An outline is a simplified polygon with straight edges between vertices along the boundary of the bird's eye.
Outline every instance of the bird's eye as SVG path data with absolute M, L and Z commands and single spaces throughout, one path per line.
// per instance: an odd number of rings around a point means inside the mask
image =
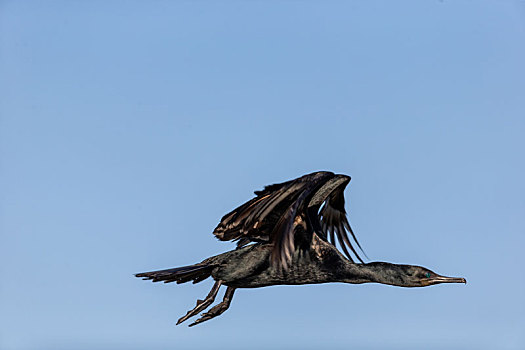
M 425 275 L 426 278 L 430 278 L 431 275 L 428 271 Z

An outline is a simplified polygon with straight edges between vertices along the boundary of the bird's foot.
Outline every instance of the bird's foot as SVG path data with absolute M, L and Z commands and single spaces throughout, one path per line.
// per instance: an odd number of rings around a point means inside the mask
M 207 312 L 203 313 L 201 318 L 197 319 L 196 321 L 189 325 L 189 328 L 193 326 L 211 319 L 220 315 L 225 311 L 228 309 L 229 305 L 226 305 L 223 301 L 212 308 Z
M 218 291 L 221 284 L 221 281 L 217 281 L 212 288 L 212 289 L 208 295 L 204 300 L 198 299 L 195 308 L 187 312 L 187 314 L 179 319 L 176 324 L 178 325 L 179 324 L 183 322 L 189 318 L 196 315 L 200 312 L 204 310 L 212 304 L 215 299 L 216 296 Z
M 235 288 L 228 287 L 222 302 L 216 305 L 207 312 L 202 314 L 202 317 L 197 320 L 188 326 L 191 327 L 211 319 L 220 315 L 226 311 L 229 307 L 232 299 Z
M 188 311 L 187 314 L 179 319 L 176 324 L 177 325 L 183 322 L 189 318 L 196 315 L 200 312 L 207 308 L 213 301 L 213 299 L 208 299 L 202 300 L 198 299 L 197 302 L 196 307 L 193 309 Z

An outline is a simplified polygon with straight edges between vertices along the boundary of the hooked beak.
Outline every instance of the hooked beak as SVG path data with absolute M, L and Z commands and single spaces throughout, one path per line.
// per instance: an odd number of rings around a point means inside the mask
M 466 284 L 467 282 L 465 278 L 457 277 L 449 277 L 437 275 L 437 276 L 432 277 L 430 278 L 426 278 L 421 280 L 422 285 L 425 286 L 443 283 L 462 283 Z

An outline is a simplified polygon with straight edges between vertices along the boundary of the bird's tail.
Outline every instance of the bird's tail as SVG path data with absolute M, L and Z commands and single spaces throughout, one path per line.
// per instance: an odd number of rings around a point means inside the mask
M 178 284 L 187 282 L 192 280 L 195 284 L 211 276 L 214 265 L 202 264 L 203 263 L 193 265 L 163 270 L 135 274 L 136 277 L 142 278 L 145 280 L 151 280 L 155 282 L 163 281 L 165 283 L 175 282 Z

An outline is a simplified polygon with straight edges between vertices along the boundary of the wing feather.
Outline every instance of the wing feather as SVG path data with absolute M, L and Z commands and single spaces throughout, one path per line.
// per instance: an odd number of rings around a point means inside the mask
M 215 236 L 220 240 L 229 240 L 238 241 L 238 247 L 253 242 L 280 242 L 275 244 L 281 255 L 281 248 L 285 258 L 294 251 L 293 243 L 293 223 L 298 213 L 307 209 L 310 197 L 328 180 L 336 175 L 330 172 L 316 172 L 284 183 L 267 186 L 261 191 L 255 191 L 256 197 L 225 215 L 214 231 Z
M 328 197 L 319 213 L 319 218 L 323 231 L 322 236 L 326 241 L 328 236 L 330 237 L 330 242 L 334 245 L 336 244 L 335 235 L 342 250 L 349 260 L 353 262 L 353 258 L 347 249 L 350 249 L 356 258 L 362 263 L 364 262 L 354 247 L 349 238 L 347 232 L 350 232 L 353 239 L 363 254 L 366 256 L 353 231 L 351 228 L 346 216 L 344 196 L 344 189 L 348 183 L 349 180 L 336 187 Z
M 291 201 L 292 198 L 288 198 L 300 190 L 300 186 L 288 184 L 280 187 L 272 193 L 267 191 L 255 198 L 235 209 L 230 213 L 226 214 L 213 232 L 216 237 L 220 240 L 239 240 L 242 238 L 247 238 L 256 241 L 269 241 L 271 230 L 273 226 L 271 222 L 267 222 L 266 228 L 261 227 L 269 220 L 268 214 L 275 210 L 281 203 Z M 280 217 L 280 213 L 274 213 Z
M 322 239 L 335 245 L 337 240 L 344 254 L 353 262 L 352 253 L 359 261 L 363 262 L 349 238 L 349 232 L 358 248 L 364 253 L 346 217 L 344 195 L 344 189 L 350 181 L 350 177 L 329 172 L 315 172 L 293 180 L 264 187 L 262 191 L 255 191 L 256 197 L 223 216 L 214 233 L 219 240 L 229 240 L 238 241 L 238 247 L 242 246 L 251 242 L 274 242 L 271 260 L 272 264 L 287 269 L 295 250 L 296 231 L 302 239 L 309 242 L 312 234 L 316 234 Z M 296 226 L 299 222 L 304 225 L 305 230 L 297 231 Z M 300 217 L 307 220 L 301 222 Z
M 295 231 L 294 226 L 299 213 L 302 213 L 307 208 L 308 200 L 318 185 L 314 182 L 309 182 L 298 197 L 287 209 L 284 215 L 282 216 L 272 232 L 272 240 L 274 243 L 271 259 L 273 265 L 287 269 L 295 250 L 294 239 L 294 235 Z

